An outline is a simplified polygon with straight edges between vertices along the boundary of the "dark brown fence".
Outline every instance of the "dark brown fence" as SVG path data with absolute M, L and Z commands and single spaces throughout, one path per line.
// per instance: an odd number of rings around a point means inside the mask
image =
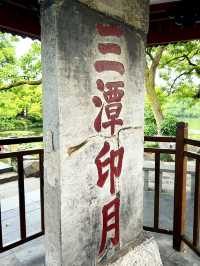
M 168 143 L 174 143 L 176 149 L 149 148 L 144 148 L 145 153 L 151 153 L 155 154 L 155 181 L 154 204 L 154 225 L 151 227 L 144 226 L 145 230 L 161 233 L 169 234 L 173 235 L 173 248 L 178 251 L 182 250 L 183 243 L 185 243 L 194 251 L 200 256 L 200 244 L 199 240 L 200 234 L 200 154 L 192 151 L 188 151 L 188 145 L 190 145 L 190 148 L 195 146 L 200 148 L 200 141 L 188 139 L 188 129 L 187 124 L 183 123 L 179 123 L 177 126 L 176 137 L 149 137 L 145 136 L 145 142 Z M 160 194 L 160 154 L 175 154 L 175 169 L 174 192 L 174 200 L 173 223 L 173 231 L 166 228 L 160 228 L 159 225 Z M 187 166 L 187 162 L 189 158 L 196 160 L 195 175 L 194 201 L 193 222 L 193 231 L 192 242 L 186 235 L 186 214 L 188 206 L 186 206 L 186 199 L 187 195 L 186 190 Z
M 160 192 L 161 188 L 160 179 L 160 155 L 163 154 L 175 154 L 177 150 L 173 149 L 166 149 L 162 148 L 148 147 L 149 148 L 144 148 L 144 152 L 154 154 L 155 156 L 155 184 L 154 203 L 154 223 L 153 227 L 150 227 L 144 226 L 144 229 L 149 231 L 163 233 L 170 234 L 174 233 L 170 230 L 165 228 L 159 228 L 159 220 L 160 200 Z M 144 139 L 145 142 L 167 143 L 175 143 L 176 141 L 176 137 L 168 137 L 164 136 L 160 137 L 156 136 L 145 136 Z
M 186 147 L 191 146 L 200 148 L 200 141 L 188 139 L 188 133 L 187 124 L 183 123 L 178 123 L 176 136 L 172 137 L 145 136 L 144 141 L 149 143 L 153 142 L 160 143 L 173 143 L 173 148 L 166 148 L 148 147 L 144 148 L 144 153 L 150 153 L 155 155 L 155 182 L 154 205 L 154 219 L 153 226 L 144 226 L 144 229 L 150 231 L 173 235 L 173 248 L 179 251 L 182 249 L 182 243 L 186 243 L 191 248 L 200 256 L 199 238 L 200 230 L 200 154 L 195 152 L 189 151 Z M 18 169 L 19 204 L 20 214 L 20 224 L 21 240 L 3 247 L 2 233 L 1 212 L 0 210 L 0 252 L 8 250 L 21 244 L 40 236 L 44 234 L 44 214 L 43 171 L 43 149 L 32 149 L 34 150 L 29 150 L 5 153 L 6 152 L 0 153 L 0 159 L 7 158 L 11 158 L 15 157 L 17 159 Z M 32 155 L 35 154 L 39 154 L 40 176 L 40 188 L 41 210 L 41 231 L 31 236 L 27 237 L 26 230 L 26 215 L 24 185 L 24 179 L 23 156 L 28 155 Z M 159 214 L 160 206 L 160 193 L 161 189 L 160 170 L 160 164 L 161 154 L 166 154 L 175 156 L 175 169 L 174 192 L 174 204 L 173 229 L 165 228 L 160 228 L 159 226 L 160 212 Z M 193 225 L 193 240 L 188 239 L 185 233 L 186 219 L 186 212 L 187 208 L 186 203 L 186 186 L 187 164 L 188 157 L 196 160 L 195 177 L 194 202 Z M 42 137 L 36 137 L 32 138 L 5 139 L 0 140 L 0 145 L 6 145 L 37 142 L 42 142 Z
M 194 201 L 194 207 L 193 228 L 193 238 L 191 242 L 186 236 L 185 233 L 185 225 L 184 221 L 186 209 L 184 203 L 185 205 L 185 188 L 184 190 L 185 177 L 186 175 L 184 171 L 185 171 L 186 166 L 184 166 L 183 171 L 182 180 L 183 186 L 182 191 L 183 203 L 183 207 L 182 205 L 183 212 L 182 217 L 183 215 L 183 221 L 181 224 L 181 240 L 187 244 L 189 246 L 200 256 L 200 244 L 199 240 L 200 236 L 200 155 L 199 153 L 191 152 L 187 151 L 187 145 L 195 146 L 196 147 L 200 147 L 200 141 L 192 140 L 191 140 L 186 137 L 185 139 L 184 137 L 184 146 L 186 147 L 184 151 L 184 158 L 191 158 L 195 160 L 195 166 L 196 164 L 195 171 L 195 180 Z M 181 250 L 181 244 L 177 243 L 179 244 L 176 247 L 174 244 L 174 248 L 178 250 Z
M 34 239 L 44 234 L 44 194 L 43 187 L 44 189 L 43 176 L 43 149 L 30 149 L 28 150 L 23 150 L 12 152 L 0 152 L 0 159 L 15 158 L 17 162 L 18 182 L 19 211 L 20 227 L 20 237 L 21 239 L 13 243 L 7 245 L 3 245 L 2 229 L 1 208 L 0 204 L 0 252 L 3 252 L 22 244 L 26 242 Z M 24 163 L 23 157 L 27 155 L 39 155 L 39 161 L 40 183 L 40 200 L 41 208 L 40 206 L 41 214 L 41 231 L 36 233 L 33 235 L 27 237 L 26 226 L 26 210 L 25 199 L 24 176 L 24 170 L 23 161 Z M 4 146 L 18 144 L 26 143 L 41 142 L 43 137 L 32 137 L 34 138 L 29 138 L 7 139 L 0 139 L 0 145 Z

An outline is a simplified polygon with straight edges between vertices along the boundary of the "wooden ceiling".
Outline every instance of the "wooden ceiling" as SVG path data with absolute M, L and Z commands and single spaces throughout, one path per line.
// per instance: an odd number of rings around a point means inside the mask
M 148 46 L 163 44 L 180 41 L 183 41 L 200 38 L 200 7 L 199 0 L 192 0 L 172 1 L 168 2 L 161 0 L 152 0 L 152 2 L 157 4 L 150 4 L 150 22 L 148 38 Z M 32 38 L 40 38 L 40 8 L 37 0 L 0 0 L 0 30 L 2 31 L 9 32 L 23 36 L 28 36 Z
M 164 3 L 156 4 L 150 6 L 150 22 L 148 38 L 148 45 L 152 45 L 165 44 L 180 41 L 184 41 L 196 39 L 200 39 L 200 0 L 183 0 L 181 1 L 176 1 Z
M 18 34 L 22 36 L 28 36 L 32 38 L 40 38 L 40 16 L 38 0 L 1 0 L 0 3 L 0 30 L 3 31 L 9 32 L 14 34 Z

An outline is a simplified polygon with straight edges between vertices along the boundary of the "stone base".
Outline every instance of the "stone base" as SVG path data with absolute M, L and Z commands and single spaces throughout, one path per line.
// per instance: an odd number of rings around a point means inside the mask
M 109 263 L 104 264 L 100 264 L 98 265 L 105 266 L 161 266 L 163 265 L 161 260 L 158 246 L 156 242 L 153 237 L 145 233 L 144 236 L 142 243 L 140 238 L 140 241 L 139 239 L 140 244 L 130 244 L 124 251 L 120 251 L 120 252 L 117 257 L 113 258 Z

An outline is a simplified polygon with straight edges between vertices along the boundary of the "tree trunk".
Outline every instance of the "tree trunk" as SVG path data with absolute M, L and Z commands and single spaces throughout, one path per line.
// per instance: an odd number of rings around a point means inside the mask
M 152 72 L 151 74 L 149 70 L 147 75 L 150 77 L 146 78 L 146 86 L 147 96 L 151 106 L 154 117 L 156 121 L 157 129 L 159 136 L 161 133 L 161 124 L 164 118 L 161 108 L 160 103 L 155 90 L 154 82 L 152 80 Z
M 156 71 L 158 66 L 163 52 L 165 48 L 163 47 L 159 47 L 159 48 L 154 58 L 149 52 L 148 54 L 150 57 L 152 61 L 151 65 L 148 69 L 148 66 L 146 66 L 146 72 L 145 76 L 146 84 L 146 88 L 147 96 L 151 106 L 154 117 L 156 121 L 157 129 L 159 135 L 161 135 L 161 125 L 164 118 L 161 107 L 158 97 L 156 93 L 155 86 L 155 81 Z

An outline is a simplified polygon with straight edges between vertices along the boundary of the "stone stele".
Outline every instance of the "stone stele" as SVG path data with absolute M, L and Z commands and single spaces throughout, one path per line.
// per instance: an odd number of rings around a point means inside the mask
M 146 35 L 148 24 L 148 2 L 144 0 L 111 0 L 103 1 L 47 0 L 42 2 L 41 16 L 43 81 L 44 93 L 44 135 L 45 151 L 44 158 L 45 194 L 45 220 L 46 266 L 144 265 L 162 265 L 159 254 L 158 248 L 154 240 L 144 235 L 143 230 L 143 129 L 145 53 Z M 111 123 L 116 123 L 112 129 Z

